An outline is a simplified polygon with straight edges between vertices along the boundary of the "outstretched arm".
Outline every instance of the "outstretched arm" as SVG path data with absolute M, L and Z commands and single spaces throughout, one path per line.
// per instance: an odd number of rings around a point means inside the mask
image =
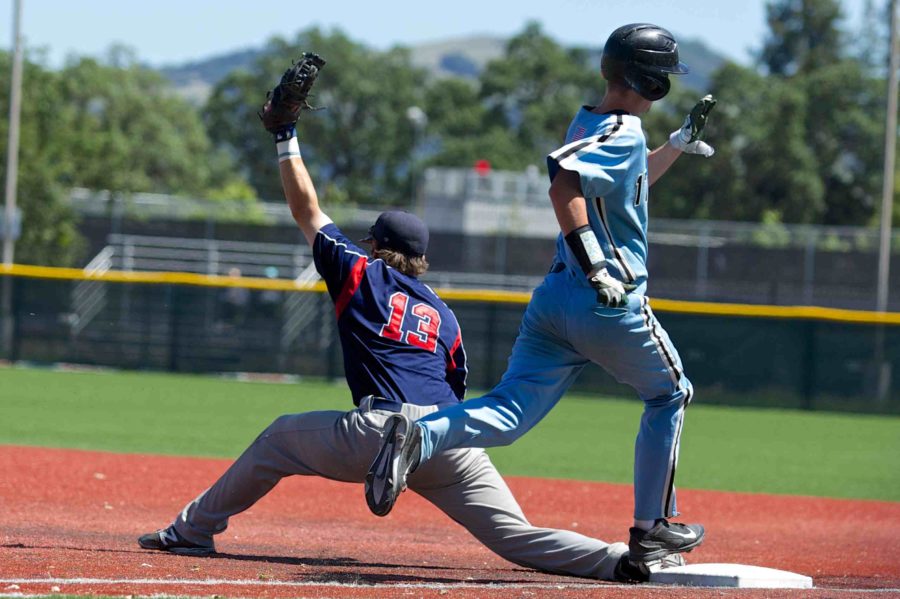
M 682 151 L 674 148 L 669 141 L 649 153 L 648 158 L 648 172 L 649 182 L 651 186 L 667 171 L 682 153 Z
M 317 232 L 324 226 L 332 222 L 330 218 L 320 210 L 316 191 L 302 158 L 295 125 L 301 112 L 310 108 L 307 98 L 320 70 L 327 62 L 314 53 L 306 53 L 287 70 L 276 87 L 268 96 L 267 101 L 259 115 L 264 127 L 275 136 L 282 186 L 293 217 L 309 243 L 313 245 Z
M 288 140 L 278 142 L 280 175 L 286 200 L 294 219 L 303 233 L 308 243 L 312 246 L 317 233 L 320 229 L 333 221 L 320 209 L 315 188 L 301 156 L 296 134 Z
M 666 143 L 651 152 L 648 157 L 648 172 L 650 185 L 654 184 L 671 166 L 682 153 L 698 154 L 708 158 L 713 155 L 714 149 L 700 139 L 709 113 L 717 102 L 711 95 L 707 95 L 699 101 L 687 116 L 681 128 L 673 132 Z

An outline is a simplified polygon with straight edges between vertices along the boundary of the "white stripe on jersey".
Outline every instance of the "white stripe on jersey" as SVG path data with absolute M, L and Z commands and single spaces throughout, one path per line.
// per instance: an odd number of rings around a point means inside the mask
M 621 125 L 615 122 L 609 132 L 599 135 L 579 140 L 566 145 L 550 155 L 550 157 L 557 161 L 560 167 L 567 170 L 575 170 L 573 169 L 566 169 L 565 165 L 578 160 L 583 156 L 592 152 L 598 147 L 607 141 L 621 129 Z
M 345 253 L 356 255 L 365 258 L 369 259 L 368 255 L 357 252 L 350 250 L 348 244 L 340 242 L 326 234 L 321 229 L 316 233 L 320 234 L 328 240 L 336 245 L 342 246 L 348 248 Z

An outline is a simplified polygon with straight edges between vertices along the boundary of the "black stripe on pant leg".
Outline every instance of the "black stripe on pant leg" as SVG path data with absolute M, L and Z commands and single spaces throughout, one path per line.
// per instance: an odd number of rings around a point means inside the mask
M 669 517 L 672 513 L 672 502 L 674 498 L 675 481 L 680 441 L 683 426 L 686 407 L 687 403 L 683 399 L 680 409 L 680 415 L 675 440 L 674 438 L 673 449 L 671 456 L 669 479 L 668 487 L 666 491 L 664 505 L 664 517 Z
M 654 332 L 652 319 L 649 309 L 649 302 L 646 296 L 641 296 L 641 315 L 644 323 L 650 333 L 650 337 L 656 347 L 662 363 L 668 372 L 673 383 L 675 392 L 679 391 L 679 384 L 680 378 L 676 373 L 662 348 L 661 340 Z M 669 460 L 669 466 L 665 482 L 666 490 L 663 495 L 662 507 L 663 517 L 669 517 L 674 490 L 674 480 L 677 458 L 677 446 L 683 421 L 684 404 L 681 408 L 681 419 L 676 430 L 676 437 L 673 444 L 673 449 L 670 453 Z
M 670 352 L 668 346 L 662 336 L 658 331 L 659 326 L 658 321 L 650 311 L 649 306 L 649 300 L 647 300 L 646 308 L 647 312 L 647 321 L 650 322 L 650 331 L 657 345 L 660 349 L 664 359 L 676 376 L 676 391 L 682 377 L 683 372 Z
M 680 381 L 680 372 L 676 367 L 674 362 L 668 354 L 665 346 L 661 338 L 656 332 L 654 326 L 653 318 L 649 309 L 649 299 L 645 296 L 641 296 L 641 312 L 644 323 L 648 330 L 651 339 L 656 347 L 662 363 L 669 373 L 671 379 L 676 392 Z

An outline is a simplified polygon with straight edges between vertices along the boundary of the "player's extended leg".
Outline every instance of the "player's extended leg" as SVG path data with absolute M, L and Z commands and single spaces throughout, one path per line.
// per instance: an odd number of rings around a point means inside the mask
M 647 580 L 638 570 L 626 575 L 619 563 L 627 553 L 627 546 L 623 543 L 612 544 L 569 531 L 537 527 L 530 524 L 504 481 L 483 449 L 459 449 L 440 453 L 409 476 L 409 487 L 427 499 L 464 527 L 489 549 L 515 564 L 547 572 L 606 580 L 631 581 Z
M 500 382 L 484 396 L 472 399 L 422 418 L 417 423 L 422 429 L 421 461 L 426 461 L 433 455 L 448 449 L 460 447 L 489 447 L 509 445 L 532 428 L 553 408 L 587 363 L 586 359 L 574 350 L 565 338 L 565 331 L 559 329 L 564 320 L 565 299 L 555 294 L 554 287 L 545 283 L 536 290 L 528 306 L 510 356 L 507 369 Z
M 316 475 L 347 482 L 361 482 L 380 442 L 381 426 L 388 414 L 363 408 L 349 412 L 325 411 L 280 416 L 257 438 L 215 483 L 186 506 L 175 520 L 172 528 L 183 540 L 201 547 L 213 547 L 212 536 L 224 531 L 230 517 L 247 509 L 265 495 L 283 478 L 290 475 Z M 163 549 L 167 547 L 147 547 Z
M 565 314 L 568 294 L 554 282 L 558 275 L 548 275 L 543 285 L 535 290 L 525 314 L 504 375 L 500 383 L 484 396 L 466 401 L 419 419 L 415 424 L 400 418 L 388 423 L 380 450 L 366 477 L 365 494 L 368 506 L 375 515 L 384 516 L 390 512 L 401 491 L 406 488 L 407 473 L 440 452 L 459 447 L 487 447 L 509 445 L 539 422 L 560 399 L 587 362 L 565 339 Z
M 635 503 L 634 519 L 650 522 L 677 515 L 674 483 L 685 411 L 693 393 L 691 383 L 684 374 L 680 358 L 668 336 L 655 317 L 645 296 L 633 295 L 627 310 L 594 309 L 595 319 L 581 317 L 578 321 L 582 326 L 571 335 L 572 344 L 586 356 L 602 366 L 618 380 L 634 387 L 645 404 L 635 447 L 634 483 Z M 702 526 L 687 535 L 696 537 L 679 541 L 676 533 L 672 540 L 684 544 L 687 551 L 702 542 Z M 662 557 L 663 551 L 653 549 L 653 558 Z

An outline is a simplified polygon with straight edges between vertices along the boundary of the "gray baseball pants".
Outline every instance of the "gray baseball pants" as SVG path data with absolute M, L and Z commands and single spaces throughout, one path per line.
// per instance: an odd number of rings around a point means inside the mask
M 365 399 L 359 409 L 347 412 L 323 411 L 280 416 L 260 435 L 213 485 L 185 507 L 174 523 L 176 529 L 184 538 L 199 544 L 211 544 L 213 535 L 225 531 L 230 517 L 247 509 L 265 495 L 284 477 L 291 475 L 314 475 L 338 481 L 361 483 L 380 447 L 383 425 L 390 412 L 373 409 Z M 483 449 L 458 449 L 439 453 L 409 476 L 408 487 L 432 503 L 498 555 L 516 564 L 547 572 L 608 580 L 612 580 L 615 565 L 628 548 L 623 542 L 611 544 L 573 532 L 532 526 Z M 412 421 L 436 410 L 436 407 L 404 404 L 402 410 Z

